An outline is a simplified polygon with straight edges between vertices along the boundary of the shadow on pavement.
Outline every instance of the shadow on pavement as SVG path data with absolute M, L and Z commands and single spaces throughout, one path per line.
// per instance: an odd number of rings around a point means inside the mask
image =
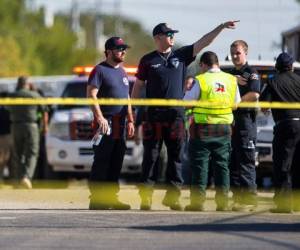
M 188 232 L 219 232 L 233 231 L 238 232 L 295 232 L 300 232 L 300 223 L 222 223 L 218 224 L 188 224 L 168 225 L 140 226 L 130 227 L 133 229 L 145 230 L 160 231 L 165 231 Z

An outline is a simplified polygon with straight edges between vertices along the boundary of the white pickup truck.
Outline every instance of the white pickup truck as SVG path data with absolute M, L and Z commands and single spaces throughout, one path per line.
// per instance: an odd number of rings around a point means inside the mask
M 93 134 L 92 126 L 93 114 L 88 106 L 81 106 L 76 104 L 74 105 L 59 105 L 55 107 L 49 125 L 49 131 L 46 136 L 46 147 L 48 164 L 48 168 L 45 172 L 45 178 L 49 178 L 54 173 L 58 174 L 61 173 L 87 173 L 90 171 L 93 160 L 93 153 L 91 141 Z M 134 140 L 127 140 L 126 145 L 127 147 L 121 172 L 130 174 L 140 172 L 143 148 L 141 144 L 137 145 Z M 67 81 L 61 97 L 68 97 L 85 98 L 86 94 L 87 76 L 75 76 Z M 129 76 L 129 79 L 132 85 L 134 80 L 134 76 Z

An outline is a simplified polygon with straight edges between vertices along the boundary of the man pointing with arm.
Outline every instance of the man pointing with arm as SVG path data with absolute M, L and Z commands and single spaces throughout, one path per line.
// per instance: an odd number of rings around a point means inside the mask
M 184 95 L 184 83 L 186 68 L 200 51 L 211 43 L 224 28 L 234 29 L 237 21 L 228 21 L 218 26 L 198 40 L 194 44 L 182 47 L 176 50 L 172 50 L 174 43 L 174 35 L 178 31 L 171 28 L 165 23 L 161 23 L 155 26 L 153 30 L 153 34 L 156 50 L 149 53 L 142 57 L 139 64 L 137 78 L 133 88 L 132 98 L 139 98 L 141 90 L 146 85 L 146 98 L 177 99 L 181 100 Z M 144 124 L 144 154 L 142 166 L 143 171 L 142 176 L 142 185 L 140 189 L 141 200 L 141 210 L 150 210 L 152 201 L 153 186 L 156 181 L 155 168 L 163 141 L 167 147 L 168 159 L 166 178 L 168 189 L 163 204 L 169 207 L 173 210 L 182 210 L 179 200 L 180 194 L 180 189 L 183 182 L 180 155 L 181 148 L 184 137 L 184 111 L 183 107 L 164 107 L 154 106 L 148 108 L 147 115 L 147 119 Z

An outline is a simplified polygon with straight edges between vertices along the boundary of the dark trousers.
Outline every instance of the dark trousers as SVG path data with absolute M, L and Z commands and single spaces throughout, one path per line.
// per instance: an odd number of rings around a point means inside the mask
M 255 115 L 250 113 L 246 113 L 244 114 L 240 114 L 235 116 L 235 123 L 233 127 L 232 144 L 232 151 L 231 155 L 230 168 L 231 186 L 233 193 L 235 201 L 243 203 L 250 204 L 256 203 L 256 191 L 257 187 L 256 182 L 255 149 L 257 130 L 255 118 Z
M 13 123 L 11 127 L 12 128 L 13 142 L 13 159 L 12 176 L 14 180 L 19 180 L 25 177 L 32 179 L 35 171 L 38 157 L 39 149 L 39 142 L 40 136 L 38 127 L 37 123 Z
M 300 121 L 286 121 L 282 122 L 274 127 L 273 152 L 273 162 L 274 178 L 275 192 L 274 201 L 277 206 L 284 206 L 291 207 L 293 200 L 293 195 L 296 195 L 295 203 L 300 202 L 298 199 L 300 198 L 299 194 L 300 188 Z M 295 192 L 291 193 L 293 189 Z
M 165 143 L 167 150 L 168 162 L 166 172 L 166 184 L 168 185 L 167 194 L 168 198 L 178 200 L 180 193 L 180 189 L 183 183 L 182 172 L 182 165 L 180 155 L 185 133 L 184 126 L 184 122 L 183 118 L 167 111 L 149 116 L 147 121 L 143 123 L 143 139 L 144 151 L 142 167 L 142 172 L 140 194 L 142 196 L 151 196 L 153 191 L 153 187 L 157 180 L 159 171 L 156 167 L 160 166 L 156 163 L 158 162 L 163 141 Z
M 211 163 L 214 167 L 214 172 L 216 191 L 216 203 L 221 206 L 223 205 L 227 205 L 229 188 L 230 186 L 229 165 L 231 142 L 230 134 L 226 134 L 228 135 L 218 136 L 210 135 L 198 137 L 191 137 L 189 141 L 189 149 L 190 163 L 192 174 L 191 203 L 203 203 L 205 199 L 206 189 L 208 181 L 209 166 Z M 226 126 L 228 127 L 227 131 L 230 131 L 230 126 L 228 125 Z M 210 125 L 214 127 L 220 127 L 217 125 Z M 220 125 L 223 130 L 225 125 Z
M 89 188 L 93 197 L 97 196 L 97 200 L 115 198 L 117 193 L 119 190 L 119 186 L 118 182 L 122 166 L 125 153 L 126 147 L 125 137 L 121 134 L 115 134 L 113 129 L 112 134 L 103 136 L 99 145 L 93 147 L 94 155 L 94 159 L 89 178 Z

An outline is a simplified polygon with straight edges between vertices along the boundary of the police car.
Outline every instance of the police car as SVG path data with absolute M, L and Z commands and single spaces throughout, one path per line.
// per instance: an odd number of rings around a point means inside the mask
M 48 174 L 46 172 L 46 177 L 50 177 L 53 173 L 86 173 L 90 171 L 93 160 L 93 153 L 91 141 L 93 137 L 92 123 L 93 119 L 93 114 L 88 106 L 75 105 L 59 105 L 55 107 L 49 125 L 49 130 L 46 136 L 46 144 L 47 156 L 49 165 Z M 92 69 L 92 67 L 75 67 L 74 72 L 78 75 L 71 78 L 66 83 L 63 91 L 61 97 L 67 97 L 86 98 L 86 87 L 88 78 L 88 74 Z M 134 140 L 127 140 L 126 145 L 127 147 L 121 172 L 123 173 L 130 174 L 140 172 L 140 168 L 142 160 L 142 151 L 143 149 L 141 144 L 136 144 Z M 125 68 L 129 77 L 130 85 L 132 86 L 135 79 L 133 75 L 136 69 L 134 68 Z

